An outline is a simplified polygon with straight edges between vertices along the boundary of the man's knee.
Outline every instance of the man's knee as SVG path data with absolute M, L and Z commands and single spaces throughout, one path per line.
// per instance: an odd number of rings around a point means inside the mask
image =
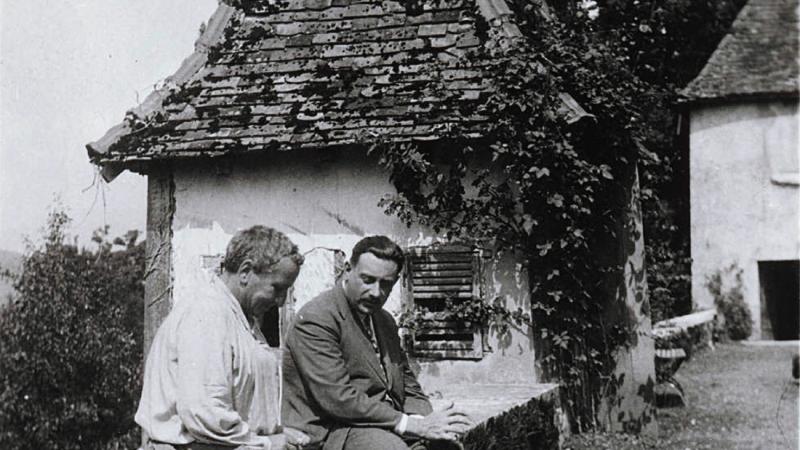
M 377 428 L 352 428 L 349 432 L 343 448 L 343 450 L 373 450 L 377 449 L 386 450 L 409 450 L 408 445 L 397 435 L 389 431 Z

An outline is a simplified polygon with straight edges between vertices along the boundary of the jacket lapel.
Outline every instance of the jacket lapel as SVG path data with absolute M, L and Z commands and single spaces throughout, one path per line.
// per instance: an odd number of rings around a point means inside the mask
M 360 358 L 360 360 L 365 361 L 374 373 L 375 377 L 389 390 L 390 384 L 387 382 L 386 375 L 380 361 L 375 353 L 371 343 L 362 330 L 357 318 L 354 315 L 342 288 L 337 283 L 336 292 L 337 307 L 342 318 L 343 328 L 341 333 L 355 336 L 355 341 L 359 346 L 354 351 L 366 355 L 370 355 L 365 358 Z M 381 339 L 376 336 L 380 345 L 383 345 Z M 377 335 L 379 326 L 374 327 Z
M 384 317 L 380 314 L 375 314 L 373 317 L 373 321 L 375 333 L 382 356 L 383 367 L 385 368 L 385 375 L 388 387 L 391 393 L 394 382 L 394 371 L 395 365 L 391 362 L 394 360 L 389 343 L 392 337 L 386 335 L 389 328 L 383 322 Z

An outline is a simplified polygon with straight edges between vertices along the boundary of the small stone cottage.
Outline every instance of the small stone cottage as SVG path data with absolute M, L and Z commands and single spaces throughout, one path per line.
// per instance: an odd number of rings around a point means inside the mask
M 491 48 L 501 52 L 521 36 L 511 12 L 503 0 L 447 0 L 428 2 L 333 0 L 289 0 L 285 2 L 223 2 L 202 32 L 195 51 L 172 77 L 98 141 L 88 144 L 89 155 L 108 181 L 125 169 L 148 176 L 148 256 L 153 265 L 146 280 L 145 347 L 173 303 L 189 300 L 184 293 L 189 271 L 199 266 L 215 267 L 234 231 L 259 222 L 282 230 L 306 252 L 306 260 L 286 307 L 264 319 L 263 330 L 279 346 L 281 332 L 300 306 L 333 284 L 339 267 L 356 241 L 368 234 L 388 235 L 410 252 L 402 283 L 397 285 L 385 308 L 397 314 L 404 308 L 443 309 L 445 298 L 500 298 L 510 307 L 530 308 L 529 294 L 519 261 L 474 243 L 449 243 L 443 236 L 421 226 L 406 227 L 398 218 L 386 214 L 377 202 L 395 189 L 368 148 L 375 140 L 432 142 L 455 126 L 466 137 L 477 137 L 490 118 L 480 114 L 480 98 L 491 86 L 478 61 L 465 57 L 477 48 Z M 456 399 L 482 421 L 538 399 L 550 400 L 549 418 L 538 423 L 527 413 L 512 415 L 494 421 L 494 433 L 550 433 L 559 416 L 557 388 L 538 379 L 532 329 L 515 329 L 503 340 L 490 331 L 467 329 L 445 320 L 437 328 L 417 332 L 407 340 L 424 388 L 434 396 Z M 639 344 L 620 357 L 620 370 L 628 375 L 617 391 L 623 394 L 613 414 L 617 428 L 626 420 L 652 419 L 652 406 L 638 386 L 653 380 L 653 358 L 649 316 L 642 308 L 644 281 L 638 278 L 617 289 L 639 319 Z M 618 251 L 628 271 L 642 271 L 643 249 L 637 198 L 631 190 L 631 210 L 638 224 L 632 248 Z M 578 120 L 584 112 L 574 101 L 565 101 L 565 120 Z M 443 84 L 447 93 L 432 88 Z
M 722 274 L 723 291 L 739 290 L 748 306 L 754 322 L 753 339 L 797 339 L 800 328 L 800 177 L 798 132 L 798 0 L 750 0 L 740 12 L 727 36 L 723 39 L 703 70 L 684 90 L 690 122 L 690 170 L 692 297 L 695 307 L 703 309 L 714 306 L 714 299 L 706 284 L 714 274 Z

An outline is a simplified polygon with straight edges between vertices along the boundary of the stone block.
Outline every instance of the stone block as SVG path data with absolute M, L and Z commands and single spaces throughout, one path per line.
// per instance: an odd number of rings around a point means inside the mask
M 558 386 L 553 384 L 510 385 L 506 384 L 467 384 L 444 386 L 434 394 L 434 407 L 440 407 L 450 401 L 469 414 L 477 424 L 467 431 L 461 440 L 465 450 L 507 449 L 560 449 L 560 442 L 569 432 L 566 418 L 560 406 Z

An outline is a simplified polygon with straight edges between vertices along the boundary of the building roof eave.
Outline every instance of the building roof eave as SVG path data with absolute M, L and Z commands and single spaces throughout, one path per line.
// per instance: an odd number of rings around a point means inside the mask
M 124 170 L 118 163 L 104 163 L 99 161 L 103 156 L 108 154 L 111 148 L 123 138 L 136 132 L 133 125 L 135 121 L 147 123 L 151 118 L 162 111 L 164 99 L 179 90 L 186 83 L 199 73 L 207 61 L 210 49 L 222 38 L 224 30 L 232 16 L 236 13 L 236 9 L 221 2 L 203 31 L 195 43 L 195 51 L 183 61 L 181 65 L 174 74 L 166 78 L 164 83 L 148 95 L 142 103 L 127 112 L 125 120 L 109 129 L 101 138 L 86 145 L 89 158 L 94 163 L 102 166 L 101 173 L 106 181 L 111 181 Z
M 728 32 L 722 39 L 700 72 L 681 92 L 687 103 L 700 102 L 737 100 L 747 97 L 791 96 L 797 95 L 800 66 L 798 59 L 798 12 L 800 5 L 799 0 L 750 0 L 739 12 Z
M 346 142 L 350 145 L 362 143 L 361 138 L 348 132 L 337 136 L 326 133 L 327 129 L 340 130 L 332 126 L 326 129 L 313 130 L 318 136 L 310 132 L 296 132 L 289 136 L 272 134 L 271 122 L 255 122 L 252 116 L 262 118 L 275 116 L 279 122 L 289 113 L 302 123 L 290 125 L 303 130 L 309 127 L 301 127 L 318 115 L 324 120 L 337 121 L 325 116 L 322 109 L 303 111 L 301 105 L 299 111 L 284 112 L 281 108 L 304 100 L 284 100 L 275 108 L 270 104 L 256 104 L 255 96 L 266 92 L 250 92 L 243 88 L 240 99 L 249 111 L 239 116 L 229 114 L 223 118 L 225 130 L 219 134 L 220 122 L 196 112 L 202 108 L 222 108 L 228 105 L 215 97 L 206 104 L 194 109 L 191 99 L 207 87 L 203 84 L 206 77 L 213 80 L 246 78 L 241 68 L 229 69 L 217 60 L 231 53 L 222 47 L 223 42 L 235 38 L 238 29 L 245 36 L 263 40 L 266 46 L 258 51 L 275 51 L 283 47 L 270 47 L 276 39 L 293 40 L 292 47 L 317 44 L 305 42 L 305 32 L 279 30 L 269 39 L 264 38 L 262 29 L 253 24 L 267 16 L 247 16 L 246 10 L 227 4 L 223 0 L 196 42 L 194 53 L 184 60 L 177 72 L 166 79 L 163 85 L 151 92 L 140 105 L 128 111 L 124 120 L 107 131 L 103 137 L 86 145 L 91 162 L 101 167 L 103 178 L 110 182 L 124 170 L 145 169 L 160 160 L 183 159 L 197 157 L 217 157 L 230 154 L 242 154 L 265 150 L 288 150 L 292 148 L 308 148 L 342 144 Z M 466 0 L 474 17 L 486 21 L 490 29 L 488 40 L 476 43 L 475 38 L 463 40 L 465 49 L 483 44 L 489 57 L 509 56 L 514 50 L 523 48 L 524 37 L 515 23 L 514 14 L 505 0 Z M 462 124 L 467 134 L 476 132 L 477 122 L 487 119 L 478 113 L 467 117 L 459 109 L 454 109 L 452 116 L 443 114 L 437 118 L 441 123 L 407 123 L 402 119 L 387 119 L 386 123 L 368 126 L 360 131 L 368 132 L 382 126 L 392 130 L 398 129 L 396 138 L 412 140 L 435 140 L 444 136 L 436 133 L 438 127 Z M 464 102 L 479 101 L 481 88 L 486 91 L 485 80 L 473 79 L 475 68 L 454 66 L 447 70 L 458 70 L 453 92 L 463 91 L 461 97 L 452 97 Z M 595 119 L 567 92 L 560 94 L 562 105 L 560 111 L 569 125 L 587 119 Z M 276 74 L 253 72 L 260 76 L 272 76 L 271 83 L 279 81 L 286 90 L 285 98 L 299 97 L 297 87 L 287 85 L 301 83 L 303 74 L 284 74 L 288 69 L 281 68 Z M 210 81 L 211 89 L 216 89 L 221 100 L 241 94 L 228 86 L 213 86 L 220 81 Z M 365 90 L 355 99 L 357 104 L 366 104 L 381 98 Z M 401 105 L 413 113 L 413 108 L 424 114 L 436 100 L 423 99 L 429 106 Z M 340 56 L 332 52 L 339 49 L 331 44 L 325 51 L 331 53 L 322 60 L 329 62 Z M 455 51 L 463 53 L 461 41 L 445 43 Z M 448 35 L 459 32 L 459 23 L 447 27 Z M 266 60 L 251 64 L 247 67 L 257 67 L 271 63 Z M 357 115 L 359 110 L 354 107 L 347 114 Z M 390 75 L 384 75 L 380 72 L 369 76 L 383 76 L 390 80 Z M 547 1 L 539 0 L 542 8 L 547 9 Z M 406 52 L 412 55 L 416 48 L 410 46 Z M 296 72 L 312 70 L 301 66 Z M 291 65 L 277 58 L 277 64 Z M 240 134 L 233 127 L 247 130 Z M 168 136 L 162 140 L 152 138 L 156 136 Z M 270 83 L 260 83 L 259 90 Z M 249 107 L 260 110 L 254 114 Z M 445 36 L 431 39 L 446 40 Z M 277 92 L 270 87 L 269 94 Z M 367 122 L 371 117 L 362 117 Z M 258 102 L 264 103 L 263 96 Z M 291 81 L 294 76 L 298 81 Z
M 796 91 L 776 91 L 772 92 L 739 93 L 705 97 L 684 95 L 678 99 L 678 104 L 683 107 L 688 108 L 746 102 L 759 102 L 789 100 L 796 100 L 800 99 L 800 92 Z

